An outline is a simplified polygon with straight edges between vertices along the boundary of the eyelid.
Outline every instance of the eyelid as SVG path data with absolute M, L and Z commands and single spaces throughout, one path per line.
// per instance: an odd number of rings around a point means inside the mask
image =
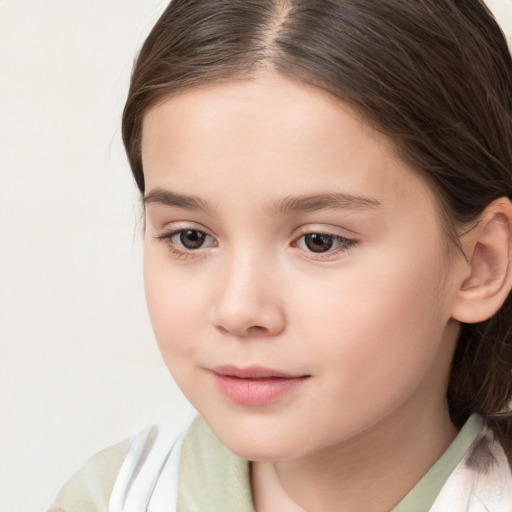
M 317 224 L 309 224 L 298 227 L 293 236 L 296 239 L 302 236 L 309 234 L 319 234 L 341 238 L 354 241 L 359 240 L 359 235 L 354 231 L 347 228 L 342 228 L 337 226 Z
M 202 232 L 212 237 L 212 238 L 216 238 L 216 236 L 212 231 L 212 230 L 206 227 L 201 223 L 190 220 L 177 220 L 169 222 L 163 222 L 159 225 L 155 225 L 154 229 L 157 233 L 154 238 L 162 237 L 173 233 L 189 230 L 193 230 Z

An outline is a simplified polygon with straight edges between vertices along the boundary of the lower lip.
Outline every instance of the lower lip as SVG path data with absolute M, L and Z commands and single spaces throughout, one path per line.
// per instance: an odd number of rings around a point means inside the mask
M 261 406 L 266 405 L 291 392 L 303 384 L 308 377 L 294 377 L 264 378 L 254 379 L 240 378 L 214 373 L 215 382 L 217 387 L 224 396 L 229 400 L 240 405 L 255 406 Z

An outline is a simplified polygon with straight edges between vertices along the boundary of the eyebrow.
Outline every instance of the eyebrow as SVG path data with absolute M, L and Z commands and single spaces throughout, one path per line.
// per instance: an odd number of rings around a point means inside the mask
M 160 188 L 156 188 L 145 194 L 143 201 L 144 205 L 154 203 L 172 207 L 184 208 L 184 209 L 200 211 L 210 214 L 213 212 L 214 208 L 206 201 L 196 196 L 181 194 Z
M 346 193 L 333 192 L 331 193 L 296 196 L 291 196 L 281 199 L 272 209 L 273 212 L 281 214 L 295 213 L 300 212 L 304 213 L 327 209 L 335 210 L 340 209 L 357 210 L 374 209 L 378 208 L 382 205 L 377 199 L 370 197 L 346 194 Z
M 288 196 L 281 199 L 270 209 L 270 213 L 283 215 L 291 213 L 305 213 L 328 209 L 337 210 L 335 209 L 355 210 L 376 209 L 382 205 L 377 199 L 371 197 L 354 195 L 336 192 L 311 195 Z M 159 188 L 155 188 L 145 195 L 143 201 L 144 205 L 154 203 L 172 207 L 182 208 L 190 210 L 201 211 L 210 214 L 214 211 L 214 207 L 208 202 L 196 196 L 182 194 Z

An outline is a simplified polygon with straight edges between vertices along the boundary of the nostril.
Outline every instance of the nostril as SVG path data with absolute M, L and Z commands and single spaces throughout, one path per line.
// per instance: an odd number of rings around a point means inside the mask
M 263 333 L 267 331 L 268 330 L 264 327 L 260 326 L 255 325 L 257 326 L 252 326 L 247 330 L 251 333 L 255 334 L 260 332 Z
M 251 326 L 247 328 L 243 329 L 228 328 L 221 325 L 216 326 L 222 333 L 242 337 L 264 335 L 268 332 L 268 329 L 262 326 L 254 325 L 256 326 Z

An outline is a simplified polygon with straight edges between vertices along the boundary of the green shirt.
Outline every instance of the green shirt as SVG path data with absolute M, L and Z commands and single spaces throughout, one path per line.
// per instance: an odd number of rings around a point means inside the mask
M 176 512 L 256 512 L 252 501 L 250 481 L 250 462 L 240 458 L 221 443 L 202 419 L 198 416 L 189 428 L 183 447 L 179 469 L 178 499 Z M 109 498 L 118 473 L 130 445 L 129 439 L 97 454 L 66 484 L 48 512 L 107 512 Z M 446 451 L 396 507 L 391 512 L 428 512 L 449 476 L 461 461 L 482 429 L 483 423 L 479 415 L 473 415 L 468 420 L 456 438 Z

